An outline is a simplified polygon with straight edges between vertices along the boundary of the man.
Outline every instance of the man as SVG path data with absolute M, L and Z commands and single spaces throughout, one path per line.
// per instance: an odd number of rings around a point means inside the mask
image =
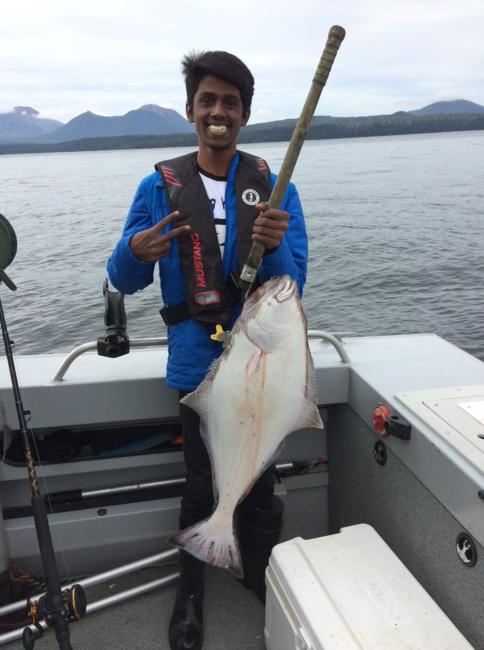
M 222 352 L 222 344 L 211 338 L 218 324 L 230 329 L 241 308 L 236 282 L 253 240 L 267 247 L 257 279 L 261 283 L 275 275 L 289 274 L 294 278 L 301 294 L 306 275 L 307 241 L 301 206 L 294 186 L 290 185 L 280 209 L 269 208 L 267 202 L 275 178 L 262 159 L 237 151 L 236 140 L 240 129 L 249 119 L 254 86 L 253 76 L 243 62 L 228 52 L 215 51 L 186 55 L 182 64 L 187 90 L 186 112 L 188 120 L 195 124 L 198 140 L 198 151 L 156 165 L 156 171 L 141 182 L 128 215 L 124 230 L 108 264 L 110 280 L 118 290 L 129 294 L 141 289 L 153 281 L 154 264 L 158 263 L 164 308 L 162 314 L 168 326 L 169 350 L 166 382 L 183 395 L 195 389 L 203 379 L 210 364 Z M 254 590 L 263 601 L 265 594 L 264 573 L 272 547 L 277 542 L 282 524 L 282 503 L 273 496 L 274 472 L 272 467 L 258 481 L 238 509 L 238 535 L 244 568 L 244 585 Z M 199 431 L 198 416 L 182 404 L 180 410 L 187 478 L 181 505 L 180 524 L 182 529 L 210 515 L 213 509 L 213 499 L 210 461 Z M 169 631 L 170 647 L 174 650 L 196 650 L 202 647 L 203 563 L 182 551 L 180 580 Z

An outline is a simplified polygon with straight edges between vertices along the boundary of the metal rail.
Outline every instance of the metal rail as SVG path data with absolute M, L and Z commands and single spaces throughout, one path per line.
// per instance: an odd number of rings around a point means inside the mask
M 72 364 L 74 360 L 86 352 L 97 350 L 97 341 L 91 341 L 74 348 L 66 357 L 58 369 L 52 381 L 55 382 L 59 382 L 63 380 L 66 372 Z M 167 345 L 168 341 L 167 337 L 160 337 L 158 338 L 134 339 L 130 339 L 130 347 L 133 348 L 154 347 L 158 347 L 163 345 Z
M 340 357 L 342 362 L 346 363 L 350 363 L 350 359 L 346 351 L 343 346 L 341 339 L 342 335 L 338 336 L 329 332 L 321 330 L 308 330 L 308 339 L 312 340 L 317 339 L 321 339 L 330 343 L 334 346 Z
M 59 382 L 63 381 L 65 374 L 76 358 L 87 352 L 97 350 L 97 341 L 92 341 L 74 348 L 66 357 L 58 369 L 52 380 L 54 382 Z M 329 332 L 321 330 L 308 330 L 308 340 L 320 339 L 329 342 L 335 347 L 343 363 L 350 363 L 350 359 L 344 348 L 340 339 L 342 335 L 333 334 Z M 158 347 L 167 345 L 168 341 L 167 337 L 161 337 L 157 338 L 130 339 L 130 348 Z
M 132 588 L 93 602 L 88 603 L 86 610 L 86 615 L 94 613 L 111 605 L 119 603 L 139 595 L 147 593 L 156 589 L 170 584 L 178 579 L 180 573 L 175 573 L 164 577 Z M 11 642 L 22 638 L 23 627 L 11 631 L 0 636 L 0 645 L 4 645 Z M 48 627 L 43 620 L 39 623 L 45 631 Z M 31 625 L 30 627 L 34 633 L 35 627 Z M 23 605 L 25 608 L 25 601 Z
M 178 556 L 178 549 L 168 549 L 168 550 L 125 564 L 95 575 L 76 581 L 75 584 L 79 584 L 83 587 L 89 587 L 114 579 L 160 562 L 174 558 Z M 26 607 L 26 600 L 24 599 L 0 607 L 0 617 Z M 46 592 L 31 597 L 31 602 L 37 602 Z M 62 589 L 67 589 L 72 587 L 74 583 L 62 586 Z M 0 636 L 0 645 L 3 637 Z
M 89 490 L 78 489 L 55 492 L 49 494 L 49 501 L 53 504 L 61 503 L 67 501 L 71 502 L 76 500 L 90 498 L 97 498 L 132 492 L 137 492 L 141 491 L 178 485 L 183 485 L 186 481 L 186 477 L 176 477 L 176 478 L 145 482 L 140 482 L 136 483 L 104 488 Z
M 106 497 L 114 495 L 160 488 L 169 487 L 176 485 L 184 485 L 186 482 L 186 476 L 167 479 L 163 479 L 154 481 L 120 485 L 104 488 L 89 490 L 69 490 L 56 492 L 48 494 L 50 503 L 61 503 L 67 501 L 72 502 L 76 500 L 93 498 Z M 302 461 L 289 461 L 284 463 L 276 464 L 275 468 L 278 473 L 303 467 L 304 466 L 310 467 L 321 463 L 321 458 Z M 0 617 L 2 614 L 3 610 L 0 606 Z
M 186 481 L 186 477 L 181 477 L 177 478 L 133 484 L 93 490 L 81 491 L 81 498 L 93 498 L 128 492 L 158 488 L 184 484 Z

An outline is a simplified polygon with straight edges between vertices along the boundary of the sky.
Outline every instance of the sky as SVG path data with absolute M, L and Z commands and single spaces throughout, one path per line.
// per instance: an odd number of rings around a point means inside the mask
M 8 112 L 18 105 L 34 107 L 42 117 L 66 121 L 88 110 L 101 115 L 121 115 L 150 102 L 185 114 L 185 91 L 179 63 L 187 51 L 210 49 L 228 50 L 241 58 L 254 74 L 256 85 L 251 118 L 252 123 L 295 117 L 300 114 L 331 25 L 339 24 L 347 31 L 317 108 L 317 115 L 350 116 L 384 114 L 415 109 L 440 100 L 467 99 L 484 105 L 484 0 L 248 0 L 211 3 L 193 0 L 81 0 L 0 0 L 0 112 Z

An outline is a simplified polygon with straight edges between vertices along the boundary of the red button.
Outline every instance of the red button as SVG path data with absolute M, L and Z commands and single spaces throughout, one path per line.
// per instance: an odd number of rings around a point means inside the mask
M 372 414 L 373 424 L 375 431 L 380 435 L 384 437 L 388 435 L 385 430 L 385 422 L 390 419 L 390 409 L 384 404 L 378 404 L 374 409 Z

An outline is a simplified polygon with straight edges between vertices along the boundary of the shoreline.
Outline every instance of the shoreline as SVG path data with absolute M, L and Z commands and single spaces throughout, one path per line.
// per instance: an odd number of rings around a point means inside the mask
M 305 140 L 326 140 L 438 133 L 484 130 L 484 115 L 477 114 L 441 115 L 417 117 L 405 113 L 371 118 L 331 118 L 315 117 Z M 75 139 L 70 141 L 55 143 L 0 143 L 0 155 L 64 152 L 142 149 L 176 147 L 192 147 L 197 145 L 196 134 L 169 134 L 171 135 L 138 136 L 134 135 Z M 248 144 L 272 142 L 285 142 L 290 141 L 296 120 L 289 120 L 281 124 L 276 122 L 257 124 L 247 127 L 239 133 L 238 144 Z

